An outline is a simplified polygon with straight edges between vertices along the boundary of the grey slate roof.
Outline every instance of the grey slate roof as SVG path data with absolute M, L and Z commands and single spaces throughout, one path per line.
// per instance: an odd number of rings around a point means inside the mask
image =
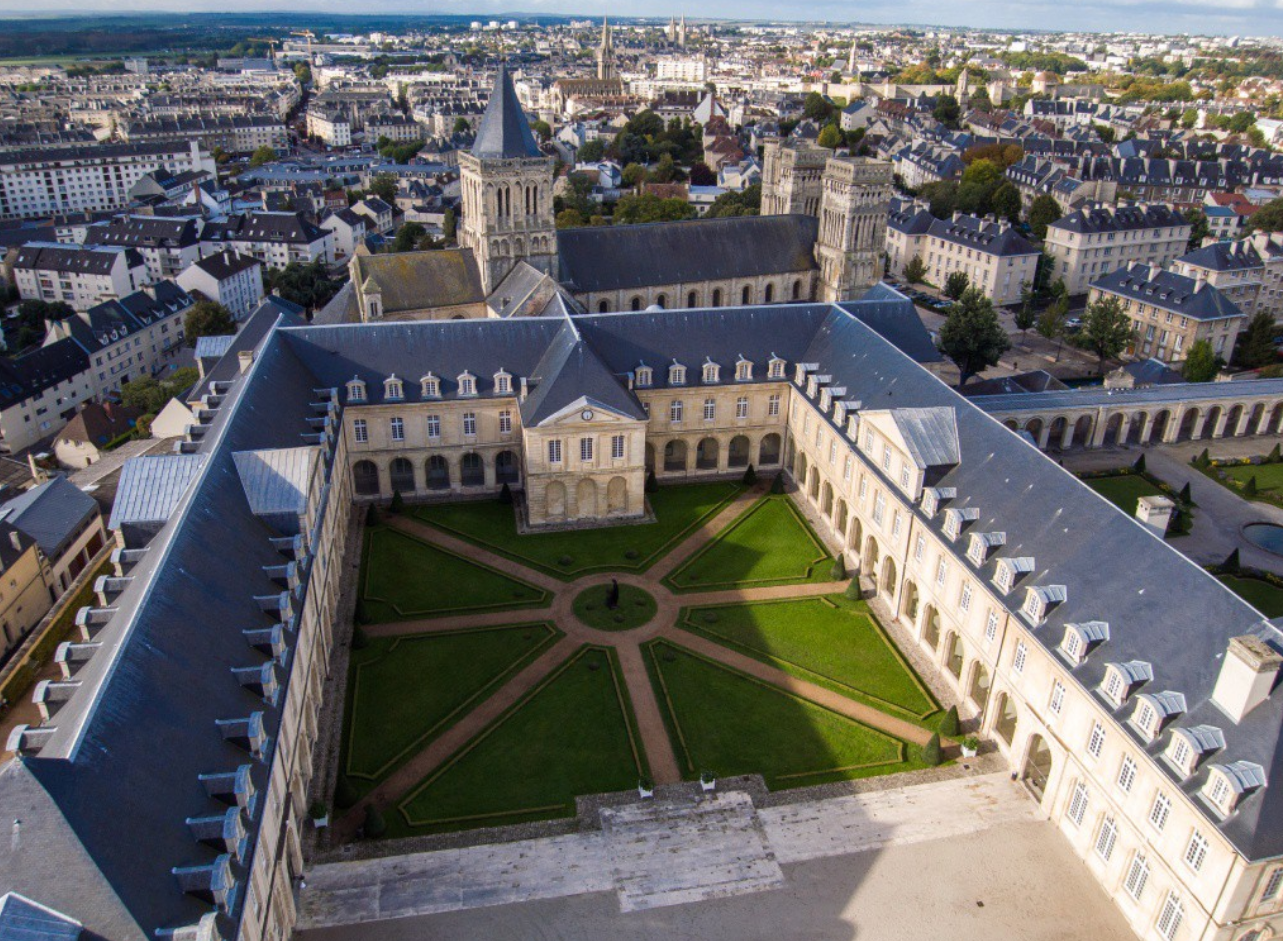
M 1264 261 L 1251 242 L 1242 241 L 1233 243 L 1217 242 L 1187 253 L 1175 261 L 1218 272 L 1247 270 L 1264 267 Z
M 818 219 L 802 215 L 763 216 L 704 219 L 676 222 L 558 230 L 557 236 L 562 282 L 576 294 L 693 282 L 808 272 L 816 268 L 813 251 L 818 229 Z M 669 304 L 681 302 L 674 297 Z
M 842 309 L 855 316 L 915 361 L 924 364 L 944 361 L 914 304 L 900 293 L 886 284 L 881 283 L 871 288 L 858 302 L 847 302 L 839 305 Z
M 34 242 L 23 247 L 18 251 L 13 267 L 18 268 L 69 273 L 110 274 L 123 252 L 127 268 L 143 265 L 142 260 L 134 250 L 117 246 L 95 246 L 75 247 Z
M 49 559 L 57 560 L 67 546 L 82 530 L 87 521 L 98 515 L 98 502 L 62 476 L 57 476 L 0 505 L 0 517 L 34 540 Z
M 1091 282 L 1091 287 L 1200 321 L 1245 317 L 1241 309 L 1217 288 L 1209 283 L 1198 284 L 1196 279 L 1154 267 L 1137 264 L 1110 272 Z
M 16 893 L 11 892 L 0 898 L 0 941 L 74 941 L 82 934 L 82 926 L 77 922 L 63 916 Z
M 585 398 L 590 405 L 601 407 L 638 421 L 645 421 L 646 414 L 639 401 L 617 378 L 583 339 L 571 320 L 567 319 L 533 372 L 534 388 L 520 407 L 523 425 L 537 426 L 571 404 Z
M 197 453 L 180 455 L 152 455 L 130 458 L 123 465 L 109 522 L 109 529 L 116 531 L 128 525 L 165 523 L 170 518 L 186 490 L 205 462 L 204 455 Z
M 954 408 L 948 407 L 931 407 L 927 408 L 897 408 L 891 411 L 891 417 L 900 433 L 911 457 L 920 468 L 934 468 L 956 464 L 960 459 L 960 446 Z
M 525 114 L 519 102 L 506 66 L 501 64 L 498 70 L 493 91 L 478 127 L 476 138 L 471 151 L 475 156 L 485 158 L 533 158 L 542 156 L 535 141 Z
M 1055 411 L 1078 408 L 1113 407 L 1123 412 L 1131 408 L 1203 399 L 1238 399 L 1244 395 L 1244 386 L 1239 382 L 1165 384 L 1161 386 L 1123 390 L 1107 390 L 1102 387 L 1010 395 L 986 395 L 975 402 L 976 406 L 989 413 L 1002 413 L 1014 410 L 1033 410 L 1047 412 L 1054 415 Z M 1248 387 L 1253 394 L 1283 396 L 1283 379 L 1256 379 Z

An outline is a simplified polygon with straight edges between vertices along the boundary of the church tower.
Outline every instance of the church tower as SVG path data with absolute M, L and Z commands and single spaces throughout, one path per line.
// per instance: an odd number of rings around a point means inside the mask
M 857 299 L 882 279 L 882 264 L 890 199 L 892 194 L 892 168 L 890 163 L 871 159 L 835 156 L 828 160 L 823 173 L 818 218 L 819 222 L 815 256 L 821 272 L 817 300 L 833 303 Z
M 519 261 L 524 261 L 554 278 L 558 278 L 556 233 L 553 209 L 553 161 L 540 152 L 505 65 L 501 65 L 471 152 L 459 155 L 463 217 L 458 232 L 460 247 L 471 249 L 478 266 L 483 290 L 488 296 Z
M 678 27 L 677 38 L 677 43 L 680 48 L 685 49 L 687 45 L 687 28 L 684 14 L 680 20 Z
M 596 54 L 597 66 L 597 78 L 602 81 L 618 79 L 618 72 L 615 60 L 615 52 L 613 46 L 611 31 L 606 18 L 603 18 L 601 41 Z

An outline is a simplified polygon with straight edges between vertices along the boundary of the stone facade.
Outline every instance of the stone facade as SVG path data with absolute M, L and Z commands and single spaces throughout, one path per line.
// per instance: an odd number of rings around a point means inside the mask
M 829 160 L 824 171 L 819 216 L 820 223 L 816 257 L 821 272 L 818 299 L 829 303 L 856 299 L 880 281 L 892 177 L 891 165 L 881 161 L 833 158 Z
M 460 155 L 463 219 L 459 229 L 459 246 L 472 250 L 480 271 L 482 291 L 490 295 L 518 261 L 523 260 L 539 270 L 557 277 L 557 246 L 553 206 L 553 178 L 552 161 L 546 157 L 487 158 L 465 153 Z

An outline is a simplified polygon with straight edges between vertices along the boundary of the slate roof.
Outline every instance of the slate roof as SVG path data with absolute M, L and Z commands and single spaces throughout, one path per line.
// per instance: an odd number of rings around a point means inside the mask
M 1214 286 L 1205 282 L 1200 287 L 1196 279 L 1146 265 L 1136 264 L 1106 274 L 1090 283 L 1092 288 L 1110 293 L 1201 321 L 1244 317 L 1242 310 Z
M 558 230 L 557 237 L 562 282 L 576 294 L 693 282 L 808 272 L 817 269 L 813 254 L 818 228 L 817 218 L 803 215 L 764 216 L 702 219 L 663 223 Z
M 542 156 L 535 141 L 526 116 L 519 102 L 506 65 L 500 64 L 493 90 L 485 111 L 479 123 L 476 138 L 471 150 L 472 155 L 483 158 L 537 158 Z
M 111 273 L 123 253 L 126 267 L 136 267 L 144 264 L 141 258 L 134 250 L 113 246 L 96 246 L 74 247 L 50 243 L 30 243 L 20 248 L 14 262 L 14 268 L 71 273 L 106 275 Z
M 11 360 L 0 359 L 0 407 L 12 407 L 64 382 L 72 381 L 89 369 L 90 361 L 86 351 L 72 338 L 58 340 Z
M 638 421 L 646 421 L 646 414 L 639 401 L 618 379 L 583 338 L 571 320 L 567 319 L 531 374 L 533 389 L 520 406 L 523 426 L 537 426 L 575 402 L 584 399 L 591 405 L 604 408 Z
M 149 455 L 127 459 L 123 465 L 108 528 L 115 531 L 132 524 L 159 524 L 168 520 L 191 482 L 204 464 L 205 456 L 199 453 L 179 455 Z
M 1094 233 L 1132 231 L 1171 227 L 1191 227 L 1189 221 L 1178 211 L 1163 204 L 1155 203 L 1141 205 L 1089 206 L 1065 216 L 1053 223 L 1048 227 L 1071 232 L 1094 234 Z
M 912 200 L 892 198 L 888 218 L 888 228 L 909 235 L 926 235 L 936 220 L 928 208 Z
M 0 506 L 0 520 L 4 520 L 34 540 L 49 559 L 57 560 L 71 541 L 81 532 L 86 522 L 99 514 L 97 501 L 60 475 L 17 496 Z
M 226 249 L 195 261 L 194 266 L 199 268 L 216 280 L 221 282 L 243 271 L 263 264 L 250 255 L 239 253 L 231 249 Z
M 385 316 L 410 311 L 483 303 L 485 299 L 478 267 L 472 250 L 468 248 L 356 256 L 354 278 L 358 290 L 363 290 L 368 281 L 379 289 Z
M 0 941 L 74 941 L 81 936 L 82 926 L 74 920 L 65 917 L 16 893 L 10 892 L 0 898 Z
M 1253 245 L 1246 241 L 1232 243 L 1216 242 L 1187 253 L 1176 259 L 1176 263 L 1182 263 L 1216 272 L 1249 270 L 1264 267 L 1264 261 Z
M 946 220 L 935 219 L 931 224 L 930 235 L 944 241 L 998 257 L 1012 257 L 1040 254 L 1040 249 L 1021 236 L 1015 228 L 1004 223 L 997 223 L 966 214 L 955 214 L 953 218 Z
M 915 361 L 922 364 L 942 362 L 943 358 L 912 302 L 897 291 L 884 283 L 878 283 L 857 301 L 839 304 L 841 308 L 859 319 Z
M 195 219 L 128 215 L 116 219 L 104 226 L 91 226 L 86 230 L 85 245 L 116 245 L 136 248 L 165 249 L 179 249 L 196 245 L 199 241 L 199 228 Z

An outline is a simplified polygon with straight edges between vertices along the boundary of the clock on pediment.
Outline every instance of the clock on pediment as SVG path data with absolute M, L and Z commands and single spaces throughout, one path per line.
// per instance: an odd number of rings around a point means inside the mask
M 594 411 L 589 408 L 585 409 L 581 412 L 581 419 L 584 421 L 592 421 L 594 417 Z

